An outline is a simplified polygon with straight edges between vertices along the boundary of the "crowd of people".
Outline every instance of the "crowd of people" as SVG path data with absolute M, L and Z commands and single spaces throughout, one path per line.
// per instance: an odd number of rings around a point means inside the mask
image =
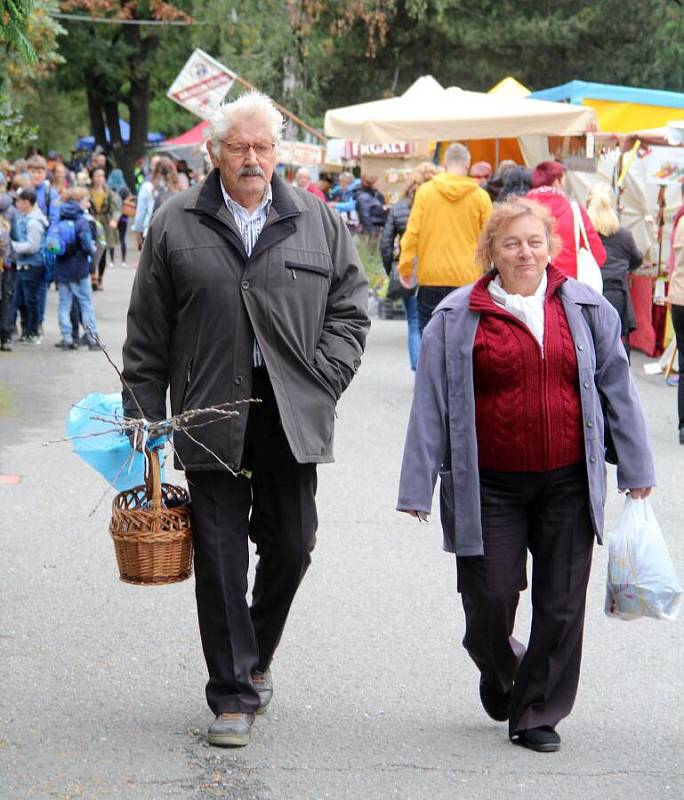
M 478 238 L 493 208 L 512 198 L 526 197 L 548 208 L 563 246 L 553 262 L 566 276 L 577 277 L 576 212 L 580 213 L 592 255 L 602 269 L 603 293 L 620 315 L 623 342 L 629 358 L 629 334 L 637 327 L 628 284 L 629 273 L 640 267 L 644 259 L 630 232 L 619 223 L 611 190 L 600 182 L 589 191 L 586 208 L 570 201 L 565 192 L 565 169 L 558 161 L 544 161 L 532 169 L 506 159 L 494 170 L 487 161 L 470 162 L 468 150 L 457 143 L 446 150 L 443 166 L 427 161 L 412 170 L 401 199 L 390 205 L 378 188 L 375 175 L 321 172 L 314 181 L 309 169 L 301 166 L 294 175 L 293 185 L 310 193 L 339 213 L 351 233 L 364 235 L 377 247 L 389 279 L 388 299 L 402 301 L 407 322 L 409 366 L 416 370 L 422 332 L 439 302 L 454 289 L 475 282 L 481 271 L 474 258 Z M 48 288 L 53 281 L 60 294 L 58 317 L 61 337 L 56 346 L 69 351 L 84 346 L 97 350 L 95 314 L 92 293 L 103 290 L 107 265 L 127 266 L 129 229 L 140 249 L 154 213 L 172 194 L 189 188 L 204 179 L 186 164 L 161 153 L 136 162 L 130 187 L 121 169 L 114 167 L 106 154 L 97 147 L 88 158 L 73 157 L 67 162 L 57 151 L 0 164 L 0 350 L 12 351 L 14 341 L 30 345 L 41 344 Z M 683 275 L 680 212 L 674 219 L 670 256 L 672 316 L 681 360 L 684 324 L 676 274 Z M 67 252 L 49 254 L 46 242 L 59 222 L 75 224 L 81 233 L 67 242 Z M 684 387 L 680 387 L 680 438 L 684 444 Z
M 176 162 L 166 155 L 153 155 L 149 160 L 141 159 L 134 168 L 134 185 L 129 187 L 121 169 L 113 167 L 105 153 L 96 149 L 87 161 L 74 157 L 67 163 L 60 154 L 51 151 L 47 158 L 37 153 L 13 163 L 0 161 L 0 350 L 10 352 L 15 342 L 28 345 L 41 345 L 48 289 L 53 282 L 59 292 L 58 318 L 61 338 L 55 345 L 66 352 L 84 346 L 92 350 L 99 348 L 92 292 L 103 290 L 107 264 L 127 267 L 129 226 L 135 234 L 138 246 L 142 244 L 154 212 L 174 193 L 187 188 L 198 179 L 184 162 Z

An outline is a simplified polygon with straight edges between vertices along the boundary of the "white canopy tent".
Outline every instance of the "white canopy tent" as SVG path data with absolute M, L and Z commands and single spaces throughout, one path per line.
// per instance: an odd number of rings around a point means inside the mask
M 399 141 L 455 140 L 511 138 L 537 134 L 548 136 L 574 136 L 597 128 L 597 116 L 592 108 L 553 102 L 502 96 L 466 91 L 456 87 L 443 88 L 431 75 L 419 78 L 402 96 L 329 110 L 325 116 L 324 128 L 326 136 L 344 138 L 366 144 L 382 144 Z

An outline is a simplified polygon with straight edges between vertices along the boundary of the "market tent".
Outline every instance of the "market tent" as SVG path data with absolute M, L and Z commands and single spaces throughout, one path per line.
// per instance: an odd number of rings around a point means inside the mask
M 168 150 L 169 148 L 185 146 L 199 146 L 205 141 L 208 136 L 209 121 L 205 120 L 200 122 L 191 129 L 176 137 L 163 141 L 160 146 Z
M 327 136 L 344 138 L 359 142 L 380 144 L 397 141 L 451 140 L 490 139 L 502 136 L 513 137 L 535 134 L 562 136 L 576 135 L 596 127 L 596 116 L 592 109 L 543 101 L 497 96 L 463 90 L 456 87 L 443 88 L 431 75 L 420 78 L 401 96 L 329 110 L 325 116 L 325 132 Z
M 85 136 L 77 139 L 75 149 L 80 150 L 92 150 L 95 144 L 95 140 L 94 136 Z M 119 121 L 120 132 L 124 143 L 128 142 L 130 138 L 130 128 L 129 123 L 125 120 L 120 118 Z M 156 145 L 164 139 L 163 134 L 156 132 L 148 132 L 147 145 Z M 105 133 L 106 141 L 110 143 L 110 136 L 109 129 L 105 127 Z
M 187 131 L 176 137 L 161 142 L 157 147 L 157 151 L 167 153 L 177 160 L 184 160 L 194 170 L 201 173 L 204 169 L 205 152 L 203 146 L 208 136 L 209 122 L 205 120 L 200 122 Z
M 524 164 L 524 158 L 517 138 L 503 138 L 497 137 L 496 139 L 467 141 L 473 163 L 485 160 L 496 167 L 502 160 L 512 160 L 519 164 Z M 514 78 L 509 75 L 487 91 L 487 94 L 499 97 L 519 98 L 526 97 L 530 94 L 530 90 Z
M 531 90 L 526 87 L 510 75 L 488 90 L 487 94 L 506 97 L 526 97 L 531 94 Z
M 601 130 L 621 133 L 667 125 L 670 120 L 681 118 L 684 107 L 684 93 L 586 82 L 576 80 L 565 84 L 531 93 L 531 97 L 539 100 L 563 102 L 595 109 Z

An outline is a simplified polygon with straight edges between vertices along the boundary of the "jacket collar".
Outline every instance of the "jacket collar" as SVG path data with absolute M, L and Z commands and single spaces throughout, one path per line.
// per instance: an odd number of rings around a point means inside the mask
M 200 185 L 189 191 L 184 210 L 200 215 L 202 223 L 215 230 L 233 245 L 243 260 L 247 262 L 247 257 L 241 237 L 233 215 L 224 202 L 218 169 L 214 168 Z M 272 201 L 264 227 L 251 254 L 252 258 L 291 235 L 296 229 L 295 220 L 307 210 L 293 189 L 274 173 L 271 181 Z
M 206 213 L 219 218 L 228 224 L 232 221 L 232 215 L 228 210 L 224 202 L 220 184 L 220 174 L 218 169 L 214 168 L 200 185 L 190 192 L 184 209 L 201 213 Z M 272 202 L 268 220 L 300 215 L 305 209 L 295 193 L 275 172 L 271 180 Z
M 496 311 L 500 310 L 487 290 L 487 287 L 498 273 L 497 269 L 493 269 L 475 283 L 469 302 L 469 308 L 473 311 Z M 550 263 L 546 269 L 547 277 L 547 281 L 546 298 L 552 297 L 568 280 L 566 275 Z

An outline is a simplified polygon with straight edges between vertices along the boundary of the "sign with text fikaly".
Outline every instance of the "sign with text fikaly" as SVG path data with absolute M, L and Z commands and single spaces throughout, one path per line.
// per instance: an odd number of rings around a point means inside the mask
M 206 120 L 219 106 L 230 89 L 234 82 L 235 76 L 229 69 L 200 49 L 195 49 L 167 93 L 168 97 L 192 113 Z

